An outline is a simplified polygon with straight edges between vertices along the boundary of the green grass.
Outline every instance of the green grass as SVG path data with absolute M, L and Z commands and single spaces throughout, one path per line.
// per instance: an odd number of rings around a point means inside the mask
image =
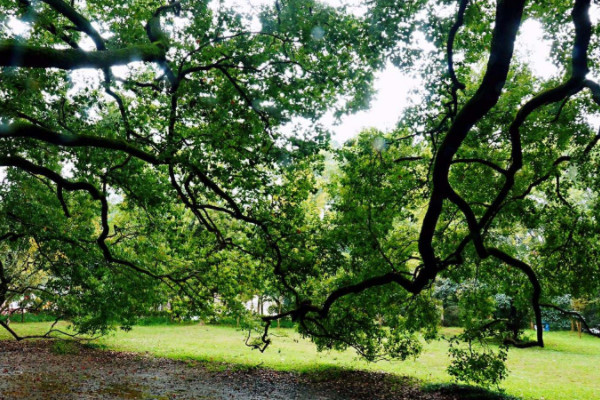
M 119 332 L 99 340 L 96 345 L 100 347 L 124 351 L 141 352 L 170 358 L 213 362 L 212 367 L 219 368 L 219 363 L 237 364 L 242 368 L 260 366 L 280 370 L 292 370 L 302 372 L 312 372 L 334 368 L 347 368 L 389 372 L 418 379 L 427 384 L 442 384 L 452 381 L 445 370 L 448 363 L 446 342 L 435 341 L 425 345 L 423 353 L 418 359 L 401 362 L 388 362 L 368 363 L 357 358 L 353 351 L 339 352 L 334 351 L 318 353 L 312 343 L 303 339 L 291 329 L 274 329 L 273 343 L 264 354 L 244 346 L 245 333 L 230 327 L 193 325 L 166 325 L 161 326 L 135 326 L 131 332 Z M 508 394 L 529 399 L 582 400 L 600 399 L 600 339 L 586 336 L 580 339 L 574 332 L 550 332 L 545 335 L 546 349 L 511 349 L 509 353 L 508 366 L 510 373 L 508 378 L 501 386 Z M 12 323 L 12 327 L 22 333 L 39 333 L 46 323 L 30 323 L 22 324 Z M 454 334 L 458 330 L 444 329 L 443 334 Z M 5 332 L 0 331 L 0 338 L 8 338 Z

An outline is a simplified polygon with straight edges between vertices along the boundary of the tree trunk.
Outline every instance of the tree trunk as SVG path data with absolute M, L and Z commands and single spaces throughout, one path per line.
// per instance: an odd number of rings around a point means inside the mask
M 281 314 L 282 310 L 282 303 L 281 299 L 279 299 L 278 304 L 278 314 Z M 277 321 L 277 328 L 280 328 L 280 318 L 278 318 Z

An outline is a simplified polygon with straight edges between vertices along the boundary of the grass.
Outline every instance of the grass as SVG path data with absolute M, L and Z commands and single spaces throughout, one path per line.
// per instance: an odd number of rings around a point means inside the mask
M 74 355 L 79 354 L 79 348 L 75 342 L 67 340 L 57 340 L 52 343 L 51 350 L 54 354 L 61 355 Z
M 318 353 L 312 343 L 303 339 L 291 329 L 274 329 L 273 343 L 264 354 L 244 346 L 245 333 L 230 327 L 197 325 L 135 326 L 131 332 L 117 332 L 98 341 L 95 345 L 99 347 L 123 351 L 141 352 L 163 357 L 211 363 L 212 368 L 220 368 L 219 363 L 237 364 L 241 369 L 259 366 L 280 370 L 289 370 L 311 373 L 345 368 L 387 372 L 418 379 L 430 387 L 452 382 L 445 370 L 448 363 L 446 341 L 436 341 L 426 344 L 423 352 L 418 359 L 401 362 L 387 362 L 369 363 L 357 358 L 353 351 L 339 352 L 334 351 Z M 589 336 L 578 338 L 577 334 L 570 332 L 548 332 L 545 336 L 546 348 L 511 349 L 509 353 L 508 366 L 510 373 L 508 378 L 501 386 L 508 394 L 526 399 L 581 400 L 600 399 L 600 340 Z M 14 323 L 10 326 L 22 333 L 39 333 L 48 323 Z M 457 330 L 444 328 L 443 334 L 455 334 Z M 5 332 L 0 331 L 0 338 L 8 338 Z

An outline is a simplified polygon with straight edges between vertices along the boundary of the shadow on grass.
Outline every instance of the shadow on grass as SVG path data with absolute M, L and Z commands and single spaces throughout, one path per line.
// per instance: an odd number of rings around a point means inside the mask
M 301 374 L 305 379 L 317 385 L 328 385 L 341 386 L 355 394 L 361 392 L 367 387 L 378 395 L 371 398 L 386 398 L 444 399 L 479 400 L 521 400 L 520 398 L 474 386 L 451 384 L 424 384 L 416 378 L 396 375 L 388 373 L 346 369 L 333 366 L 327 366 L 308 371 Z
M 422 391 L 430 393 L 436 393 L 455 396 L 460 399 L 467 400 L 521 400 L 520 398 L 507 395 L 503 393 L 487 390 L 479 387 L 455 384 L 449 384 L 429 384 L 422 386 Z

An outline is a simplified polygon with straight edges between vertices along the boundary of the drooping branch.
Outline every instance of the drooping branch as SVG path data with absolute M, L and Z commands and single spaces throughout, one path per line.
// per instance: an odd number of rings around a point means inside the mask
M 564 100 L 581 90 L 587 70 L 587 50 L 590 35 L 588 11 L 589 1 L 577 1 L 573 11 L 573 18 L 576 28 L 571 77 L 563 84 L 538 95 L 524 105 L 518 112 L 510 127 L 512 150 L 512 163 L 509 169 L 505 169 L 488 160 L 472 159 L 452 160 L 468 132 L 496 104 L 508 72 L 515 37 L 524 3 L 520 2 L 514 9 L 514 2 L 498 2 L 495 32 L 488 68 L 481 85 L 476 93 L 459 113 L 440 148 L 435 152 L 436 156 L 433 175 L 434 187 L 425 219 L 423 223 L 419 243 L 419 250 L 425 263 L 418 271 L 416 279 L 400 285 L 407 289 L 420 291 L 427 281 L 435 277 L 437 267 L 442 268 L 447 264 L 445 260 L 438 265 L 431 243 L 442 208 L 443 201 L 447 199 L 456 204 L 466 217 L 471 235 L 461 243 L 454 262 L 462 263 L 461 254 L 466 244 L 473 240 L 480 257 L 485 258 L 490 255 L 522 271 L 527 277 L 533 288 L 531 301 L 536 317 L 537 341 L 529 343 L 515 343 L 516 347 L 543 346 L 540 305 L 541 287 L 533 269 L 525 263 L 497 249 L 485 247 L 479 231 L 491 221 L 514 184 L 515 175 L 522 168 L 522 151 L 519 131 L 529 115 L 545 105 Z M 450 165 L 458 162 L 477 162 L 493 169 L 505 177 L 505 182 L 496 199 L 501 201 L 487 205 L 488 209 L 481 220 L 477 220 L 468 203 L 457 194 L 448 183 L 448 170 Z M 359 293 L 372 287 L 395 282 L 395 277 L 379 276 L 335 290 L 326 299 L 322 308 L 305 301 L 294 311 L 286 311 L 283 315 L 265 317 L 264 321 L 271 321 L 281 317 L 290 315 L 301 320 L 312 317 L 325 318 L 329 309 L 333 303 L 344 296 Z M 589 85 L 595 97 L 594 86 Z
M 452 160 L 452 164 L 463 163 L 471 164 L 474 163 L 480 164 L 488 167 L 503 175 L 504 175 L 508 172 L 493 162 L 488 160 L 476 158 L 462 158 L 460 159 L 456 159 Z
M 42 141 L 60 146 L 71 147 L 81 147 L 100 148 L 121 151 L 132 156 L 156 166 L 161 165 L 171 165 L 180 164 L 184 167 L 189 169 L 200 181 L 204 185 L 219 197 L 225 201 L 232 210 L 229 214 L 238 219 L 258 225 L 262 225 L 261 222 L 244 214 L 237 204 L 235 200 L 228 194 L 216 183 L 211 179 L 197 166 L 186 162 L 181 164 L 178 159 L 161 158 L 149 152 L 140 149 L 118 139 L 104 138 L 90 135 L 72 134 L 64 134 L 55 132 L 49 129 L 26 123 L 15 123 L 8 125 L 0 125 L 0 138 L 29 138 Z
M 49 179 L 67 191 L 85 191 L 95 200 L 99 201 L 101 205 L 101 232 L 96 241 L 106 260 L 111 263 L 120 264 L 147 276 L 163 281 L 171 277 L 168 275 L 158 275 L 131 262 L 115 258 L 106 244 L 106 240 L 109 234 L 108 213 L 108 203 L 105 196 L 93 185 L 85 181 L 72 182 L 66 179 L 51 169 L 37 165 L 21 157 L 11 156 L 2 156 L 0 159 L 0 166 L 5 166 L 14 167 L 37 175 L 41 175 Z
M 100 148 L 121 151 L 140 159 L 153 165 L 159 165 L 166 163 L 151 153 L 139 149 L 122 140 L 94 136 L 82 134 L 66 134 L 58 133 L 49 129 L 31 124 L 17 122 L 9 125 L 0 125 L 0 138 L 29 138 L 60 146 L 71 147 L 79 147 Z
M 600 333 L 593 331 L 589 326 L 586 320 L 581 313 L 573 310 L 566 310 L 560 307 L 553 304 L 543 303 L 539 305 L 544 308 L 550 308 L 558 311 L 565 315 L 569 316 L 574 317 L 579 320 L 582 324 L 586 332 L 593 336 L 600 338 Z
M 528 347 L 537 346 L 544 347 L 543 336 L 543 329 L 540 302 L 542 288 L 534 270 L 526 263 L 513 257 L 506 253 L 496 248 L 488 248 L 487 250 L 490 255 L 507 264 L 522 271 L 527 277 L 531 284 L 533 289 L 531 297 L 531 301 L 535 316 L 537 332 L 536 330 L 537 339 L 535 342 L 521 343 L 512 343 L 517 347 Z

